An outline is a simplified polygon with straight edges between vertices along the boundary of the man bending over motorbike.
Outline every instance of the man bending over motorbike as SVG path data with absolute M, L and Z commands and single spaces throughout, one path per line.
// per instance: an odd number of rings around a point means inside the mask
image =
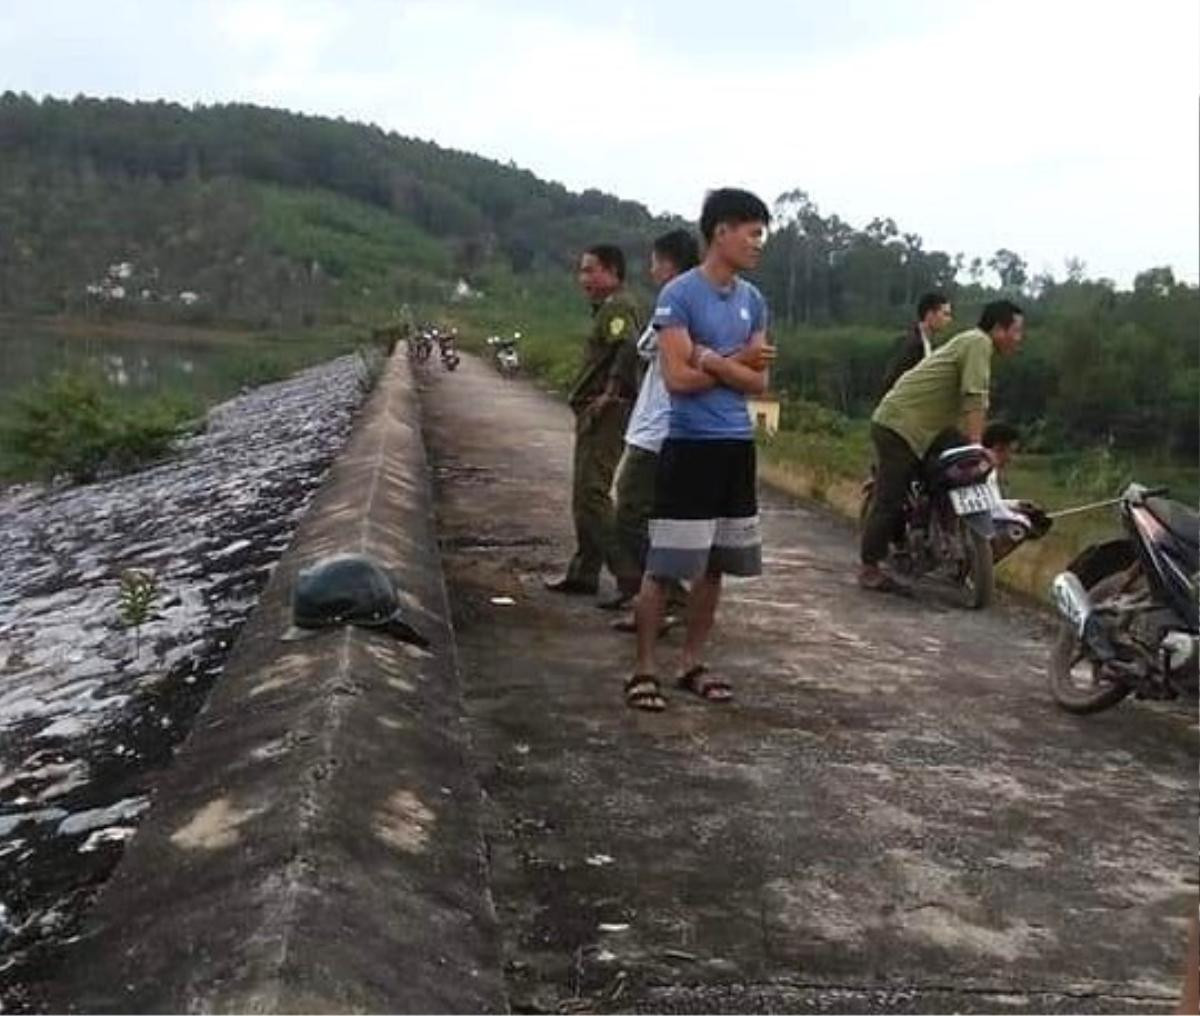
M 923 459 L 939 433 L 957 426 L 971 443 L 981 443 L 985 427 L 993 350 L 1005 356 L 1016 352 L 1023 338 L 1024 311 L 1010 300 L 998 300 L 984 307 L 978 326 L 957 335 L 901 376 L 885 395 L 872 415 L 871 436 L 877 458 L 874 494 L 861 537 L 860 585 L 869 590 L 890 592 L 903 591 L 904 586 L 880 567 L 902 515 L 906 492 Z

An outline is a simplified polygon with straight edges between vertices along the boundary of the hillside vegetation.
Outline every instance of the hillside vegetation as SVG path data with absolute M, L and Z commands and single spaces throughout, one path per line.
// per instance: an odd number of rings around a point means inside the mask
M 573 289 L 571 269 L 581 248 L 596 241 L 619 242 L 629 255 L 633 286 L 649 301 L 643 266 L 652 236 L 676 223 L 632 202 L 591 190 L 577 194 L 516 167 L 359 124 L 244 105 L 200 107 L 84 98 L 39 101 L 9 92 L 0 103 L 0 314 L 156 318 L 287 332 L 348 322 L 379 323 L 407 304 L 421 315 L 455 314 L 478 331 L 523 329 L 529 366 L 561 387 L 576 363 L 587 312 Z M 1200 447 L 1200 293 L 1163 266 L 1148 266 L 1128 290 L 1089 276 L 1082 260 L 1070 259 L 1060 275 L 1033 273 L 1017 251 L 1002 249 L 985 259 L 926 248 L 921 237 L 883 214 L 858 227 L 822 209 L 804 190 L 795 189 L 775 198 L 775 223 L 756 279 L 769 300 L 780 358 L 773 380 L 795 421 L 814 403 L 852 421 L 870 413 L 891 344 L 921 291 L 940 287 L 956 303 L 956 327 L 971 324 L 983 303 L 1003 293 L 1028 309 L 1028 342 L 1019 357 L 996 367 L 994 413 L 1023 425 L 1030 449 L 1044 455 L 1090 455 L 1115 477 L 1144 462 L 1194 467 Z

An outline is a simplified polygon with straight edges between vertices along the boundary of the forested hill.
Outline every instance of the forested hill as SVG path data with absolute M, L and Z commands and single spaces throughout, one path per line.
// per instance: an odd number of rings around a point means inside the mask
M 566 266 L 578 247 L 602 238 L 643 252 L 653 232 L 664 227 L 642 205 L 590 190 L 577 194 L 521 169 L 360 124 L 239 104 L 206 107 L 84 98 L 42 101 L 8 92 L 0 101 L 0 310 L 70 310 L 108 265 L 127 262 L 157 272 L 157 287 L 140 277 L 124 289 L 162 293 L 195 292 L 216 303 L 216 313 L 273 312 L 326 303 L 330 287 L 348 287 L 359 297 L 382 286 L 390 299 L 428 297 L 440 291 L 434 284 L 499 265 L 516 273 Z
M 582 246 L 606 240 L 624 246 L 638 280 L 651 237 L 678 222 L 654 217 L 642 205 L 590 190 L 577 194 L 519 168 L 359 124 L 244 105 L 200 107 L 84 98 L 39 101 L 9 92 L 0 97 L 0 314 L 87 313 L 156 316 L 290 327 L 338 317 L 391 314 L 404 302 L 432 310 L 445 303 L 460 280 L 488 294 L 490 312 L 529 317 L 544 305 L 577 306 L 569 269 Z M 1122 447 L 1167 449 L 1194 458 L 1198 437 L 1200 290 L 1178 280 L 1167 266 L 1148 266 L 1125 292 L 1108 280 L 1088 278 L 1083 261 L 1072 259 L 1061 276 L 1033 272 L 1017 251 L 1001 249 L 986 259 L 926 248 L 921 236 L 883 215 L 854 227 L 798 189 L 773 198 L 775 218 L 757 278 L 770 303 L 781 355 L 774 379 L 783 392 L 858 416 L 871 410 L 893 330 L 910 319 L 917 294 L 936 286 L 953 298 L 959 322 L 970 322 L 982 303 L 1003 293 L 1026 306 L 1034 340 L 997 378 L 997 400 L 1007 414 L 1055 446 L 1110 442 Z M 550 329 L 567 337 L 566 322 Z

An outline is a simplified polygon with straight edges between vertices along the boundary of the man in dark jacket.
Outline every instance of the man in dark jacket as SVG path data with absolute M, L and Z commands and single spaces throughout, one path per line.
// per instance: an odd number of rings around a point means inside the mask
M 948 326 L 952 320 L 952 310 L 950 302 L 945 295 L 939 292 L 928 292 L 921 297 L 917 306 L 917 319 L 910 327 L 907 332 L 896 340 L 884 377 L 880 395 L 886 395 L 901 375 L 919 363 L 932 352 L 932 340 L 934 335 Z

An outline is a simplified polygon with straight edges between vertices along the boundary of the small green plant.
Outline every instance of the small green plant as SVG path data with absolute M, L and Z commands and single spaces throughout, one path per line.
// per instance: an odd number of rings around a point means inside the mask
M 122 573 L 120 580 L 119 601 L 119 612 L 124 625 L 135 629 L 135 660 L 140 654 L 140 631 L 143 624 L 149 619 L 154 602 L 158 594 L 157 583 L 152 573 L 138 569 L 128 569 Z

